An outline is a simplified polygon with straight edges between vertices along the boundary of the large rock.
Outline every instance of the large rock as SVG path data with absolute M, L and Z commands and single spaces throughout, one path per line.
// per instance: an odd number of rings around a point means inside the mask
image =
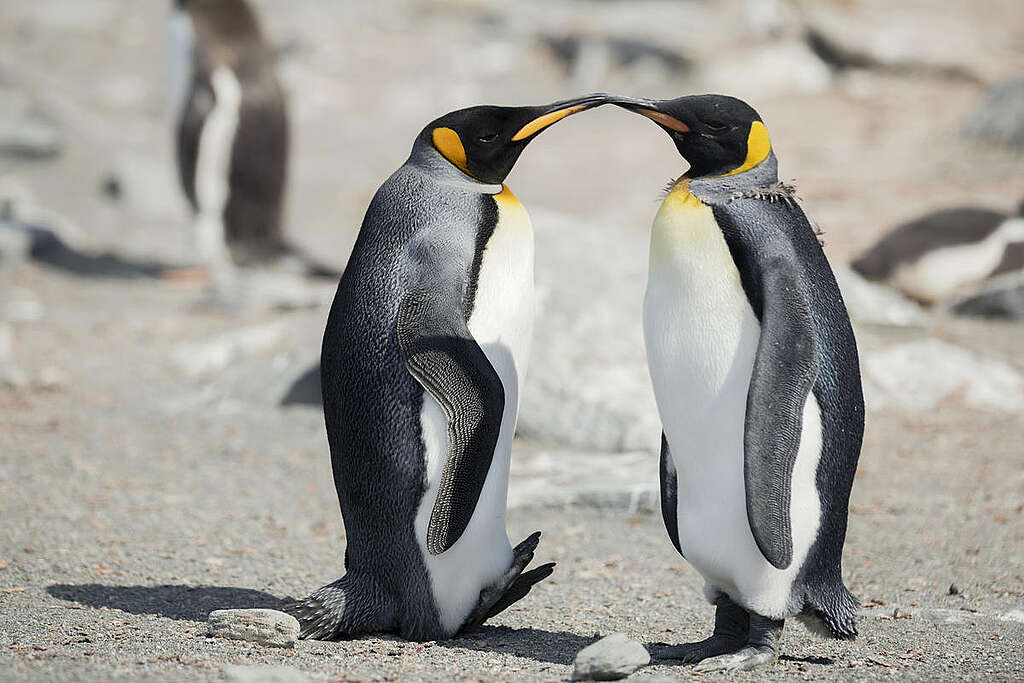
M 931 410 L 945 400 L 962 399 L 965 404 L 975 409 L 1012 412 L 1024 410 L 1024 376 L 1012 366 L 999 360 L 981 357 L 959 347 L 934 339 L 925 339 L 896 345 L 884 350 L 863 354 L 863 374 L 865 382 L 865 397 L 868 408 L 875 411 L 891 407 L 896 407 L 922 411 Z
M 516 451 L 511 464 L 512 483 L 509 490 L 508 507 L 561 507 L 567 505 L 578 505 L 597 508 L 636 511 L 656 511 L 659 505 L 658 457 L 647 452 L 605 454 L 543 450 L 528 452 Z
M 627 677 L 641 667 L 650 663 L 650 655 L 641 643 L 631 639 L 623 633 L 617 633 L 605 637 L 581 650 L 575 658 L 573 680 L 615 680 Z
M 927 316 L 919 305 L 896 291 L 886 286 L 868 281 L 856 272 L 846 266 L 832 266 L 850 316 L 854 323 L 896 326 L 911 326 L 924 324 Z
M 37 105 L 29 101 L 23 94 L 7 89 L 0 89 L 0 156 L 8 156 L 33 159 L 38 159 L 56 156 L 62 150 L 62 141 L 60 131 L 52 118 Z
M 268 646 L 292 648 L 299 637 L 299 623 L 294 617 L 283 612 L 269 609 L 224 609 L 211 612 L 208 619 L 208 635 L 216 637 L 254 642 Z
M 1014 273 L 994 278 L 983 284 L 978 291 L 954 301 L 949 308 L 956 314 L 982 317 L 999 318 L 1014 320 L 1024 320 L 1024 273 Z
M 1024 148 L 1024 77 L 1000 84 L 986 94 L 982 101 L 966 120 L 963 127 L 963 134 L 968 137 L 989 143 L 1011 148 Z
M 537 241 L 538 312 L 530 364 L 521 404 L 519 433 L 542 442 L 566 444 L 582 449 L 618 452 L 659 449 L 661 428 L 648 373 L 642 338 L 642 302 L 646 276 L 648 241 L 646 232 L 631 233 L 625 229 L 583 223 L 570 217 L 546 210 L 531 210 Z
M 181 345 L 172 354 L 172 361 L 186 374 L 193 377 L 198 377 L 215 373 L 223 369 L 233 362 L 245 357 L 271 351 L 279 347 L 285 336 L 287 328 L 282 321 L 251 326 L 224 333 L 206 342 Z

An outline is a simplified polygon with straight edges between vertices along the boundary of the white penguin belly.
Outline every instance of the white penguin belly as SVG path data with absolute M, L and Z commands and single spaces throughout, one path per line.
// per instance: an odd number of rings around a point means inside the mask
M 421 418 L 427 463 L 427 489 L 420 504 L 415 523 L 416 533 L 430 578 L 442 626 L 448 634 L 454 634 L 478 602 L 480 591 L 494 583 L 511 565 L 513 556 L 505 525 L 505 518 L 511 447 L 518 414 L 519 389 L 525 374 L 534 317 L 533 235 L 529 217 L 507 187 L 495 197 L 499 208 L 499 221 L 485 248 L 479 273 L 473 310 L 467 327 L 482 349 L 501 380 L 505 394 L 505 405 L 500 430 L 491 465 L 474 512 L 464 533 L 450 549 L 439 555 L 431 555 L 426 548 L 426 534 L 447 455 L 447 420 L 440 405 L 425 393 Z
M 806 404 L 801 444 L 793 474 L 791 516 L 794 547 L 793 563 L 785 570 L 778 570 L 765 560 L 753 538 L 746 511 L 743 446 L 747 395 L 761 329 L 743 291 L 738 270 L 710 208 L 696 200 L 684 185 L 676 187 L 660 208 L 652 233 L 650 271 L 644 306 L 644 332 L 652 381 L 663 425 L 677 472 L 677 516 L 680 547 L 686 558 L 704 577 L 709 600 L 722 591 L 743 606 L 762 615 L 781 619 L 794 611 L 790 598 L 792 584 L 816 535 L 821 513 L 815 478 L 820 449 L 820 415 L 813 394 Z
M 1001 262 L 1008 243 L 1024 240 L 1024 219 L 1013 218 L 1004 222 L 996 231 L 980 242 L 940 248 L 926 254 L 916 261 L 900 266 L 892 276 L 892 284 L 917 299 L 930 303 L 937 303 L 986 279 Z

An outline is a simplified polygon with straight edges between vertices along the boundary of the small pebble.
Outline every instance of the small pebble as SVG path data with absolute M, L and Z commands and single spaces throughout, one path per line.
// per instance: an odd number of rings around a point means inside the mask
M 650 655 L 642 644 L 629 638 L 623 633 L 617 633 L 608 636 L 582 649 L 576 656 L 573 676 L 573 680 L 615 680 L 627 677 L 641 667 L 650 663 Z
M 292 648 L 299 636 L 299 624 L 295 618 L 285 613 L 269 609 L 227 609 L 210 612 L 208 623 L 208 635 L 217 637 L 254 642 L 268 646 Z

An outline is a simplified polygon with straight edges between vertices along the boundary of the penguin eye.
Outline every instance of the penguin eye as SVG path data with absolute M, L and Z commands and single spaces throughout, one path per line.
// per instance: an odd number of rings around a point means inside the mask
M 497 133 L 487 133 L 489 134 L 482 135 L 478 137 L 478 140 L 483 143 L 488 143 L 492 142 L 497 139 L 498 135 Z
M 714 120 L 710 121 L 706 121 L 705 124 L 708 130 L 714 133 L 719 133 L 724 131 L 727 127 L 724 123 L 717 121 Z

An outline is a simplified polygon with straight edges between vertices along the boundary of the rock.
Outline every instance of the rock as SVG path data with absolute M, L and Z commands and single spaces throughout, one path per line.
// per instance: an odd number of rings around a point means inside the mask
M 949 307 L 952 312 L 961 315 L 1018 320 L 1024 320 L 1024 273 L 1010 273 L 992 279 L 984 283 L 977 291 L 953 301 Z
M 308 683 L 311 679 L 309 675 L 302 671 L 291 667 L 280 665 L 226 665 L 221 668 L 221 673 L 224 679 L 232 683 Z
M 913 611 L 914 618 L 937 624 L 950 624 L 963 623 L 967 621 L 968 613 L 961 610 L 945 609 L 922 609 Z
M 50 116 L 19 93 L 9 90 L 0 90 L 0 155 L 30 159 L 41 159 L 56 156 L 62 150 L 62 142 L 60 132 Z
M 996 616 L 998 620 L 1020 623 L 1024 623 L 1024 610 L 1020 609 L 1016 609 Z
M 1000 84 L 988 92 L 978 106 L 965 121 L 962 132 L 965 137 L 1008 148 L 1024 148 L 1024 77 Z
M 508 504 L 509 508 L 524 507 L 561 507 L 567 505 L 576 505 L 605 509 L 636 511 L 654 511 L 659 509 L 658 456 L 646 452 L 615 454 L 604 454 L 542 450 L 535 452 L 517 452 L 512 460 L 511 473 L 514 482 L 509 491 Z
M 718 58 L 706 61 L 696 76 L 702 84 L 700 89 L 717 92 L 730 92 L 749 99 L 772 94 L 814 94 L 823 92 L 829 88 L 832 82 L 832 69 L 801 40 L 789 39 L 754 46 L 725 54 Z
M 1011 412 L 1024 410 L 1024 378 L 1013 366 L 998 360 L 980 357 L 962 348 L 934 339 L 925 339 L 896 345 L 884 350 L 863 354 L 863 374 L 865 381 L 865 394 L 869 410 L 879 410 L 891 406 L 917 410 L 931 410 L 944 400 L 960 395 L 968 406 L 978 409 Z
M 622 632 L 607 636 L 584 648 L 577 654 L 574 664 L 573 680 L 615 680 L 627 677 L 641 667 L 650 663 L 650 655 L 642 644 L 631 639 Z
M 282 322 L 257 325 L 225 333 L 207 342 L 182 345 L 173 352 L 172 361 L 188 375 L 194 377 L 211 374 L 224 368 L 237 359 L 247 356 L 266 352 L 277 348 L 285 335 L 286 327 Z
M 538 308 L 531 358 L 521 402 L 518 433 L 541 442 L 563 444 L 579 449 L 612 452 L 659 451 L 661 427 L 649 379 L 642 337 L 642 301 L 645 284 L 648 243 L 647 234 L 620 228 L 589 224 L 552 211 L 530 210 L 537 233 Z M 600 259 L 602 268 L 592 266 Z
M 295 618 L 283 612 L 269 609 L 224 609 L 211 612 L 208 621 L 208 635 L 217 637 L 254 642 L 268 646 L 292 648 L 299 636 L 299 624 Z
M 852 68 L 914 74 L 976 82 L 998 72 L 999 67 L 989 56 L 983 33 L 958 30 L 957 16 L 932 14 L 928 22 L 921 22 L 919 14 L 913 9 L 872 2 L 846 3 L 804 2 L 800 4 L 808 43 L 824 60 L 837 69 Z M 940 34 L 944 40 L 935 40 Z
M 916 303 L 889 287 L 868 281 L 855 271 L 845 266 L 832 266 L 851 319 L 856 323 L 876 325 L 903 326 L 915 326 L 924 324 L 926 317 L 924 310 Z

